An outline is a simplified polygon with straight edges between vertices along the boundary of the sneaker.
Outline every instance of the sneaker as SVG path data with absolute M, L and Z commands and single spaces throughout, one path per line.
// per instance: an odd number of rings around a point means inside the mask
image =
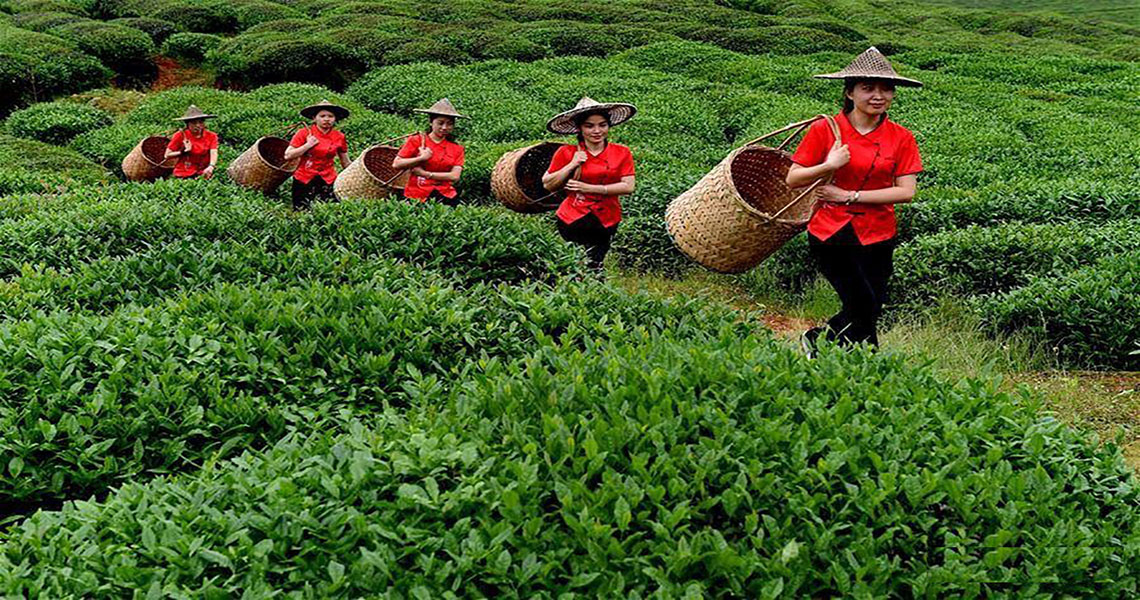
M 817 348 L 816 344 L 819 337 L 823 331 L 823 327 L 814 327 L 802 333 L 800 340 L 802 349 L 808 359 L 814 359 L 817 353 Z

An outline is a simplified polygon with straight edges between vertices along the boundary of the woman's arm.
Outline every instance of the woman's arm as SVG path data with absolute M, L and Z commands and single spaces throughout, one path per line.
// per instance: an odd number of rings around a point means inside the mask
M 567 191 L 589 194 L 616 195 L 618 196 L 632 194 L 635 189 L 635 176 L 630 175 L 622 178 L 619 183 L 601 185 L 587 184 L 574 179 L 566 182 L 565 187 Z
M 836 141 L 830 150 L 824 162 L 818 165 L 808 167 L 794 163 L 790 167 L 785 180 L 789 188 L 798 188 L 806 186 L 818 179 L 827 177 L 845 165 L 850 161 L 850 152 L 847 146 Z
M 346 150 L 338 150 L 338 156 L 342 170 L 347 168 L 351 162 L 351 161 Z
M 852 204 L 876 204 L 887 205 L 911 202 L 916 192 L 917 175 L 912 174 L 895 178 L 895 186 L 878 190 L 860 191 L 858 201 Z M 827 202 L 846 203 L 853 198 L 854 192 L 831 185 L 826 185 L 819 188 L 820 200 Z
M 417 176 L 429 178 L 438 181 L 456 182 L 459 180 L 463 167 L 458 165 L 453 167 L 449 171 L 443 172 L 433 172 L 418 168 L 412 168 L 412 174 Z
M 206 179 L 210 179 L 213 177 L 218 159 L 218 151 L 215 147 L 209 150 L 209 162 L 207 167 L 202 171 Z
M 397 156 L 393 161 L 393 168 L 398 169 L 407 169 L 427 162 L 433 156 L 433 151 L 429 148 L 425 146 L 420 146 L 419 153 L 415 156 L 406 158 Z
M 562 188 L 566 185 L 567 181 L 578 167 L 586 161 L 586 151 L 578 149 L 569 163 L 557 171 L 545 173 L 542 178 L 543 185 L 546 190 L 552 192 Z
M 307 143 L 301 146 L 291 146 L 287 147 L 284 153 L 284 159 L 287 161 L 292 160 L 303 155 L 320 142 L 316 137 L 310 134 L 307 139 Z

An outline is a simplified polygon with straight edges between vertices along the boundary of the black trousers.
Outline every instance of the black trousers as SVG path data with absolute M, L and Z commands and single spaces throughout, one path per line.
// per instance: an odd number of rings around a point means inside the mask
M 430 202 L 438 202 L 450 207 L 457 207 L 460 202 L 460 198 L 458 194 L 452 198 L 448 198 L 436 190 L 433 190 L 425 201 Z M 416 198 L 412 198 L 405 195 L 404 199 L 410 202 L 417 203 L 425 200 Z
M 294 210 L 306 210 L 310 208 L 313 201 L 317 200 L 324 201 L 336 201 L 332 184 L 327 183 L 319 176 L 315 176 L 307 183 L 302 183 L 298 180 L 294 178 L 292 181 L 292 201 Z
M 604 259 L 610 248 L 613 236 L 617 229 L 617 225 L 608 228 L 603 225 L 595 214 L 590 213 L 568 224 L 556 218 L 558 230 L 562 238 L 569 242 L 585 246 L 587 257 L 587 267 L 597 271 L 602 271 Z
M 809 245 L 811 253 L 817 261 L 821 271 L 838 295 L 842 304 L 842 309 L 828 321 L 827 337 L 843 345 L 864 342 L 877 346 L 877 323 L 887 299 L 888 281 L 892 272 L 895 243 L 893 239 L 868 245 L 860 245 L 851 225 L 847 225 L 824 242 L 809 233 Z

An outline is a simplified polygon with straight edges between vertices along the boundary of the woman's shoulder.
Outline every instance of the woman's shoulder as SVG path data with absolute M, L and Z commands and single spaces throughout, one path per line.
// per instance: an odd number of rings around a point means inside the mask
M 627 155 L 632 155 L 632 152 L 629 146 L 613 142 L 610 142 L 608 145 L 611 152 L 616 154 Z

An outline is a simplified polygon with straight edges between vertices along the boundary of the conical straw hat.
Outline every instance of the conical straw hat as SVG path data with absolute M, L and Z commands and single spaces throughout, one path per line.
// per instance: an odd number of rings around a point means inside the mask
M 183 116 L 174 119 L 174 120 L 183 122 L 193 120 L 215 118 L 217 115 L 206 114 L 195 105 L 191 104 L 188 108 Z
M 466 115 L 460 114 L 446 96 L 439 100 L 430 107 L 426 109 L 413 109 L 413 112 L 424 113 L 431 115 L 447 116 L 454 118 L 468 118 Z
M 922 83 L 916 80 L 899 76 L 885 56 L 874 47 L 870 47 L 852 61 L 849 65 L 839 72 L 815 75 L 814 78 L 829 79 L 845 79 L 858 78 L 877 79 L 891 81 L 898 85 L 913 87 L 922 87 Z
M 326 99 L 323 99 L 316 104 L 301 109 L 300 113 L 304 118 L 313 119 L 321 110 L 327 110 L 333 113 L 338 121 L 345 119 L 350 115 L 350 111 L 343 107 L 332 103 Z
M 574 118 L 583 113 L 595 111 L 604 111 L 608 113 L 611 126 L 617 125 L 629 120 L 636 114 L 637 110 L 634 105 L 626 103 L 600 103 L 588 97 L 582 97 L 573 109 L 554 116 L 547 124 L 547 129 L 552 132 L 560 134 L 573 134 L 578 132 L 580 128 L 574 123 Z

